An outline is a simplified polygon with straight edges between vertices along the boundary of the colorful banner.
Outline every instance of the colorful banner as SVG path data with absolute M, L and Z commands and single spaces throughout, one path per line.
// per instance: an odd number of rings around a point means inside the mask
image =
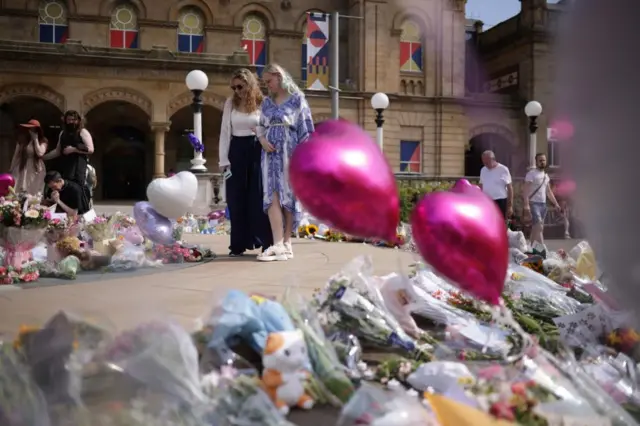
M 306 82 L 308 90 L 324 91 L 328 91 L 329 81 L 329 28 L 330 14 L 311 12 L 307 16 L 306 52 L 307 60 L 307 71 Z

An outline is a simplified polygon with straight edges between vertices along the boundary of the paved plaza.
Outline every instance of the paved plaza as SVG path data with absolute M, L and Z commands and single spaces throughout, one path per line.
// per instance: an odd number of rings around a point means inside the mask
M 280 296 L 288 285 L 297 285 L 303 293 L 310 295 L 314 289 L 322 286 L 328 278 L 350 260 L 359 255 L 372 255 L 376 274 L 384 274 L 407 268 L 415 259 L 415 255 L 401 250 L 373 247 L 369 245 L 354 243 L 333 243 L 303 239 L 294 240 L 295 259 L 285 262 L 262 263 L 255 260 L 255 255 L 233 258 L 227 257 L 228 236 L 188 234 L 186 240 L 190 243 L 195 243 L 210 247 L 219 257 L 207 263 L 169 272 L 161 268 L 143 276 L 134 276 L 130 273 L 111 273 L 103 279 L 93 282 L 82 282 L 82 274 L 76 282 L 60 280 L 60 285 L 23 289 L 11 286 L 0 286 L 0 334 L 13 335 L 20 325 L 39 325 L 53 314 L 62 309 L 106 323 L 115 329 L 127 328 L 141 321 L 163 317 L 171 317 L 190 330 L 194 328 L 200 316 L 205 315 L 215 300 L 221 298 L 228 289 L 237 289 L 248 292 L 259 292 L 266 295 Z M 549 242 L 549 249 L 570 248 L 576 243 L 575 239 Z

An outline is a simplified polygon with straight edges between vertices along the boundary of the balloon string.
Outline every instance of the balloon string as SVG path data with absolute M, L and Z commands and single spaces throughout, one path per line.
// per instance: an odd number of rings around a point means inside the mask
M 500 303 L 491 310 L 493 322 L 500 326 L 513 330 L 521 339 L 521 345 L 519 350 L 515 354 L 504 353 L 504 359 L 509 363 L 515 363 L 524 357 L 536 344 L 532 337 L 526 332 L 524 330 L 513 317 L 511 310 L 504 304 L 504 300 L 500 299 Z

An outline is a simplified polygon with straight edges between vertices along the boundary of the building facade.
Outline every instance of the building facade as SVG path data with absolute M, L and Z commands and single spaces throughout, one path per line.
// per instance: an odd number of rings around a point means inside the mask
M 218 144 L 222 106 L 229 93 L 229 76 L 238 67 L 249 67 L 259 73 L 268 62 L 278 62 L 304 85 L 307 74 L 306 12 L 339 12 L 346 17 L 340 20 L 340 117 L 359 123 L 373 135 L 376 127 L 369 99 L 376 92 L 387 92 L 391 103 L 385 114 L 385 154 L 396 172 L 432 176 L 457 176 L 476 172 L 479 150 L 494 149 L 502 161 L 516 168 L 526 153 L 527 125 L 522 109 L 527 100 L 535 98 L 545 104 L 550 96 L 548 63 L 549 49 L 548 22 L 555 11 L 542 0 L 522 0 L 522 14 L 483 33 L 481 24 L 465 20 L 465 0 L 388 1 L 384 0 L 279 0 L 269 1 L 191 0 L 150 2 L 143 0 L 2 0 L 0 14 L 0 171 L 8 170 L 15 145 L 18 124 L 34 117 L 42 122 L 53 149 L 64 111 L 71 108 L 82 113 L 97 148 L 91 160 L 100 180 L 96 199 L 143 199 L 146 185 L 153 177 L 188 168 L 192 152 L 186 136 L 192 129 L 191 95 L 183 82 L 188 71 L 199 68 L 209 75 L 209 86 L 204 94 L 203 135 L 208 168 L 217 172 Z M 308 99 L 316 122 L 330 118 L 329 92 L 308 90 Z M 542 149 L 547 148 L 544 135 L 538 140 Z

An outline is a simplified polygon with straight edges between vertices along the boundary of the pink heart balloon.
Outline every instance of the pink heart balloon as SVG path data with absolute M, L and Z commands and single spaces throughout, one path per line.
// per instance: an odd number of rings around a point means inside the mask
M 487 197 L 480 197 L 465 193 L 437 192 L 426 195 L 417 205 L 412 215 L 411 222 L 413 237 L 422 256 L 434 269 L 450 280 L 460 288 L 491 304 L 497 304 L 503 289 L 508 266 L 508 237 L 504 219 L 496 204 Z
M 471 184 L 467 179 L 459 179 L 450 190 L 451 192 L 460 193 L 482 193 L 481 189 L 476 185 Z
M 354 124 L 343 121 L 323 122 L 321 133 L 314 133 L 309 140 L 296 148 L 290 161 L 289 172 L 290 181 L 295 195 L 310 214 L 320 220 L 327 222 L 343 232 L 359 237 L 369 237 L 395 241 L 400 212 L 399 207 L 399 196 L 394 175 L 383 154 L 367 133 Z
M 4 174 L 0 174 L 0 196 L 5 196 L 9 194 L 9 188 L 11 187 L 15 188 L 15 181 L 14 177 L 10 174 L 6 173 L 2 173 Z
M 569 197 L 574 193 L 576 189 L 576 185 L 575 181 L 571 180 L 565 180 L 558 183 L 555 187 L 553 191 L 555 195 L 562 197 Z

